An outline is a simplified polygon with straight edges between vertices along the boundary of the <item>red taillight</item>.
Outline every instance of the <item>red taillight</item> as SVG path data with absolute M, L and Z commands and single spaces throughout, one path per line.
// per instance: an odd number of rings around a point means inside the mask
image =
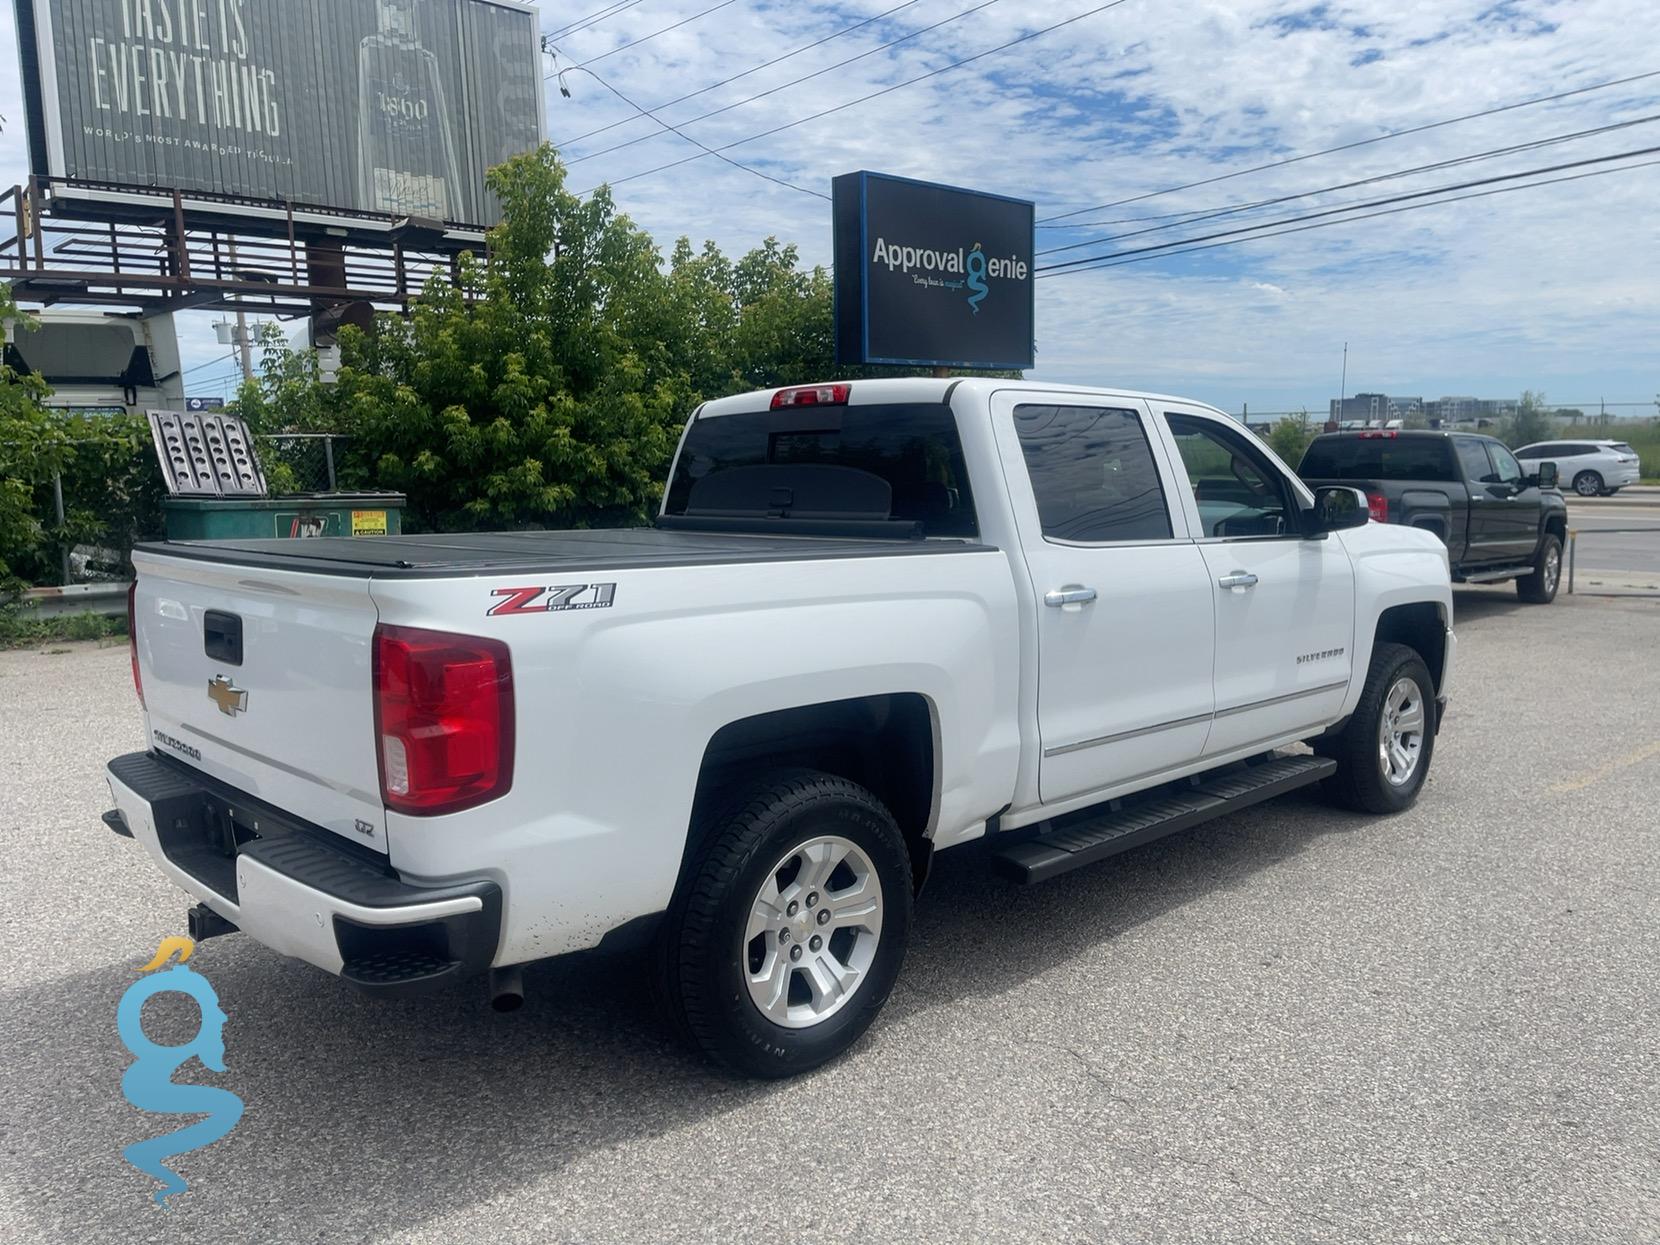
M 408 814 L 431 815 L 457 811 L 504 795 L 511 786 L 514 757 L 514 700 L 509 648 L 500 641 L 420 629 L 380 625 L 374 632 L 373 665 L 377 743 L 383 798 L 388 808 Z
M 1361 439 L 1377 439 L 1386 438 L 1393 439 L 1399 436 L 1398 430 L 1369 430 L 1358 433 Z
M 1370 490 L 1367 494 L 1368 513 L 1371 521 L 1382 523 L 1388 523 L 1389 507 L 1387 497 L 1382 493 Z
M 127 596 L 127 617 L 132 677 L 141 708 L 145 708 L 136 632 L 136 578 L 129 588 Z
M 849 403 L 850 385 L 843 383 L 789 388 L 776 391 L 771 400 L 770 407 L 775 410 L 788 407 L 843 405 Z

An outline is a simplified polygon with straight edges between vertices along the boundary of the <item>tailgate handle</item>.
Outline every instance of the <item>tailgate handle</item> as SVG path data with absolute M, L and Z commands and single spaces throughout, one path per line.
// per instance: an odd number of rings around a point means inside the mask
M 217 610 L 208 610 L 203 615 L 204 647 L 205 654 L 210 658 L 228 665 L 241 666 L 243 659 L 243 624 L 240 616 Z

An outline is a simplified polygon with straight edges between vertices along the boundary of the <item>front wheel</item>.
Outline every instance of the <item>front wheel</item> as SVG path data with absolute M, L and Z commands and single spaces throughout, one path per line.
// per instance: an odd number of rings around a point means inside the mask
M 1382 643 L 1375 646 L 1361 697 L 1349 722 L 1337 736 L 1321 741 L 1317 750 L 1337 760 L 1338 768 L 1325 787 L 1335 801 L 1356 811 L 1380 814 L 1400 812 L 1412 805 L 1426 778 L 1433 752 L 1436 727 L 1434 689 L 1429 671 L 1416 651 L 1400 644 Z
M 1542 538 L 1532 573 L 1516 579 L 1517 594 L 1524 603 L 1547 604 L 1553 601 L 1560 583 L 1562 547 L 1560 538 L 1555 533 L 1548 533 Z
M 684 1036 L 714 1060 L 747 1075 L 777 1079 L 807 1070 L 839 1055 L 862 1036 L 884 1004 L 902 964 L 912 914 L 910 852 L 890 813 L 869 791 L 845 779 L 807 769 L 773 773 L 741 790 L 710 823 L 701 855 L 671 908 L 659 939 L 662 990 L 671 1016 Z

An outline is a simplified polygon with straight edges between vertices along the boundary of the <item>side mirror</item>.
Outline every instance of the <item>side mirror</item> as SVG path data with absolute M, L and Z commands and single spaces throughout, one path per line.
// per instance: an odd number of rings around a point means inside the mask
M 1551 461 L 1546 461 L 1538 464 L 1536 473 L 1523 479 L 1526 485 L 1545 489 L 1552 489 L 1558 486 L 1559 476 L 1557 464 Z
M 1313 509 L 1304 512 L 1304 536 L 1314 538 L 1332 532 L 1365 526 L 1370 517 L 1366 495 L 1361 490 L 1346 486 L 1323 486 L 1316 489 Z

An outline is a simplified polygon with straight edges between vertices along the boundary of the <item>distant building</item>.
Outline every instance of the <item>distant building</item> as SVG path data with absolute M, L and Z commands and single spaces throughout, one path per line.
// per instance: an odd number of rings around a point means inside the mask
M 1329 406 L 1329 419 L 1341 425 L 1349 425 L 1383 427 L 1393 422 L 1397 424 L 1421 415 L 1425 407 L 1421 397 L 1370 393 L 1359 393 L 1348 398 L 1331 400 Z
M 1480 398 L 1472 396 L 1444 396 L 1428 403 L 1424 411 L 1432 427 L 1461 425 L 1478 426 L 1505 418 L 1515 413 L 1519 403 L 1516 398 Z

